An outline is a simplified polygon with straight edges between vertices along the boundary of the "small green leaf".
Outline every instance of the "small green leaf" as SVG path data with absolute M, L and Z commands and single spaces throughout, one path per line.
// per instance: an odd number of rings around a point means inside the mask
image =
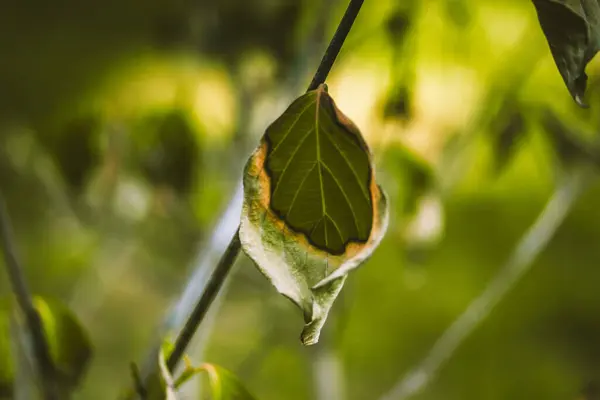
M 223 368 L 212 364 L 208 364 L 204 363 L 199 369 L 207 372 L 212 396 L 212 400 L 255 400 L 255 397 L 251 395 L 248 391 L 234 374 Z
M 207 373 L 212 400 L 255 400 L 255 397 L 250 393 L 233 373 L 223 368 L 213 364 L 205 363 L 198 367 L 194 367 L 188 362 L 185 368 L 178 378 L 173 383 L 173 387 L 177 389 L 194 377 L 205 372 Z
M 173 349 L 173 344 L 167 340 L 163 342 L 159 357 L 159 365 L 161 373 L 161 384 L 166 400 L 177 400 L 176 390 L 192 378 L 204 372 L 208 375 L 211 392 L 213 400 L 254 400 L 254 398 L 244 387 L 239 381 L 235 375 L 225 369 L 209 363 L 205 363 L 198 367 L 194 367 L 186 356 L 184 358 L 185 366 L 181 374 L 175 380 L 166 366 L 166 361 Z
M 0 399 L 8 399 L 12 398 L 15 373 L 12 360 L 11 349 L 10 318 L 9 309 L 0 302 Z
M 58 373 L 65 387 L 72 389 L 79 384 L 85 373 L 92 354 L 92 347 L 88 335 L 75 316 L 65 305 L 58 301 L 39 297 L 34 297 L 34 304 L 41 317 L 52 358 Z
M 586 88 L 587 80 L 585 68 L 600 48 L 600 5 L 597 0 L 533 0 L 542 29 L 545 35 L 557 67 L 571 95 L 580 106 L 586 106 L 583 100 Z
M 253 260 L 259 269 L 283 295 L 289 298 L 303 310 L 306 324 L 301 336 L 302 342 L 307 345 L 316 343 L 330 308 L 342 287 L 347 273 L 365 261 L 380 242 L 387 226 L 388 215 L 386 197 L 376 182 L 370 151 L 357 127 L 337 108 L 324 84 L 317 89 L 309 92 L 295 100 L 289 107 L 266 131 L 259 146 L 246 164 L 244 179 L 244 201 L 240 231 L 240 238 L 244 252 Z

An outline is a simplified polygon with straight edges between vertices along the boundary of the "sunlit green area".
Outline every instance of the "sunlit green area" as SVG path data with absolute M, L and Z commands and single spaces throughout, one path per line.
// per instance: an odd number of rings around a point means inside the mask
M 577 107 L 560 77 L 531 2 L 519 0 L 366 0 L 327 82 L 337 106 L 357 124 L 373 152 L 379 181 L 388 194 L 391 216 L 387 235 L 371 259 L 350 275 L 317 345 L 305 348 L 298 338 L 303 325 L 301 312 L 271 287 L 248 258 L 242 255 L 188 352 L 192 361 L 213 363 L 232 371 L 259 400 L 377 400 L 423 364 L 442 335 L 525 246 L 523 236 L 558 190 L 558 209 L 568 214 L 556 234 L 473 329 L 411 398 L 417 400 L 594 399 L 585 395 L 600 381 L 600 187 L 588 156 L 564 137 L 593 147 L 600 121 L 600 71 L 595 61 L 588 66 L 588 110 Z M 60 1 L 35 1 L 4 3 L 0 15 L 0 184 L 14 225 L 15 239 L 33 293 L 65 301 L 88 331 L 95 353 L 75 399 L 115 399 L 133 385 L 129 363 L 144 364 L 173 308 L 196 271 L 207 272 L 220 256 L 210 250 L 226 246 L 240 219 L 222 218 L 236 195 L 244 164 L 266 129 L 308 85 L 348 2 L 340 0 Z M 12 296 L 4 271 L 0 272 L 0 297 Z M 182 398 L 199 398 L 197 381 L 191 381 Z M 574 195 L 573 205 L 560 199 Z

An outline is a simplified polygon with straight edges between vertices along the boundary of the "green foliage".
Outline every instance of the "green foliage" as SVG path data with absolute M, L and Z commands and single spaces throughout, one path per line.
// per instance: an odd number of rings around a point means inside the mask
M 318 89 L 299 97 L 267 130 L 260 145 L 247 163 L 244 176 L 244 203 L 240 234 L 243 249 L 281 294 L 289 298 L 303 311 L 306 324 L 301 336 L 302 342 L 307 345 L 316 343 L 330 308 L 342 287 L 347 273 L 367 259 L 379 243 L 386 229 L 388 215 L 386 197 L 376 182 L 370 152 L 359 131 L 353 123 L 338 109 L 322 84 Z
M 211 364 L 204 364 L 199 368 L 208 374 L 210 388 L 213 400 L 253 400 L 255 399 L 234 374 L 224 368 Z
M 92 345 L 86 332 L 74 314 L 63 304 L 57 300 L 39 297 L 35 297 L 34 302 L 35 306 L 39 313 L 42 321 L 51 356 L 62 384 L 68 390 L 72 390 L 80 384 L 85 374 L 92 355 Z
M 5 304 L 0 303 L 0 399 L 10 399 L 13 393 L 14 373 L 11 351 L 10 316 L 8 307 L 4 307 Z
M 600 48 L 600 5 L 597 0 L 533 0 L 541 26 L 548 41 L 553 56 L 559 71 L 571 95 L 579 105 L 584 105 L 583 98 L 586 90 L 587 78 L 585 68 Z
M 208 363 L 204 363 L 198 367 L 193 366 L 187 357 L 184 357 L 185 367 L 178 377 L 174 378 L 169 371 L 166 365 L 166 361 L 174 346 L 168 341 L 164 341 L 158 359 L 160 374 L 160 378 L 152 379 L 147 388 L 147 393 L 146 398 L 150 400 L 177 400 L 178 396 L 177 391 L 186 383 L 196 377 L 201 377 L 206 373 L 208 380 L 211 397 L 212 400 L 255 400 L 255 397 L 249 392 L 235 375 L 229 371 L 219 366 Z
M 207 374 L 209 386 L 212 400 L 255 400 L 255 398 L 235 375 L 231 372 L 219 366 L 209 363 L 205 363 L 197 367 L 193 367 L 188 363 L 184 370 L 174 383 L 174 388 L 179 388 L 188 381 L 197 376 Z M 169 399 L 167 394 L 167 400 Z

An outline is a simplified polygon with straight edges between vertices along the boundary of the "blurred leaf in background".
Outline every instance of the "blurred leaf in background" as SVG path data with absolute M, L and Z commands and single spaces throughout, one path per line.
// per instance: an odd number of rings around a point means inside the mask
M 578 104 L 584 105 L 584 98 L 587 82 L 586 67 L 600 48 L 600 4 L 595 0 L 534 0 L 541 26 L 547 39 L 557 66 L 570 93 Z
M 58 301 L 39 297 L 35 297 L 34 302 L 35 306 L 39 313 L 41 318 L 52 359 L 59 375 L 61 384 L 70 391 L 77 387 L 81 382 L 87 371 L 92 355 L 92 345 L 86 332 L 77 319 L 69 309 Z

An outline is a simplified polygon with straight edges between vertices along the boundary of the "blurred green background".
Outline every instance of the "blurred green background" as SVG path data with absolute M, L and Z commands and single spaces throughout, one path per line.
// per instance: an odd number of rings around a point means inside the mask
M 3 2 L 0 17 L 0 185 L 6 196 L 27 275 L 34 292 L 66 301 L 89 331 L 95 347 L 94 359 L 76 399 L 113 399 L 130 384 L 129 362 L 144 360 L 164 321 L 195 269 L 206 268 L 205 253 L 228 242 L 228 235 L 212 235 L 217 228 L 233 232 L 237 221 L 229 219 L 219 228 L 220 217 L 236 192 L 243 165 L 265 128 L 305 89 L 348 2 L 340 0 L 158 0 L 54 1 Z M 273 290 L 245 256 L 241 256 L 222 296 L 189 353 L 193 360 L 217 363 L 236 373 L 260 400 L 367 400 L 379 398 L 420 363 L 446 328 L 468 307 L 501 268 L 557 187 L 587 162 L 565 137 L 588 143 L 596 137 L 600 119 L 600 74 L 595 62 L 590 67 L 589 110 L 579 109 L 571 99 L 554 64 L 531 2 L 519 0 L 367 0 L 327 81 L 339 108 L 359 126 L 376 157 L 379 179 L 391 198 L 392 216 L 388 234 L 370 261 L 352 274 L 333 309 L 320 344 L 308 349 L 300 345 L 301 313 Z M 594 399 L 592 389 L 600 380 L 600 184 L 591 177 L 557 234 L 525 274 L 414 398 L 419 400 L 506 399 Z M 11 294 L 4 275 L 0 274 L 0 296 Z M 191 387 L 184 398 L 196 398 Z

